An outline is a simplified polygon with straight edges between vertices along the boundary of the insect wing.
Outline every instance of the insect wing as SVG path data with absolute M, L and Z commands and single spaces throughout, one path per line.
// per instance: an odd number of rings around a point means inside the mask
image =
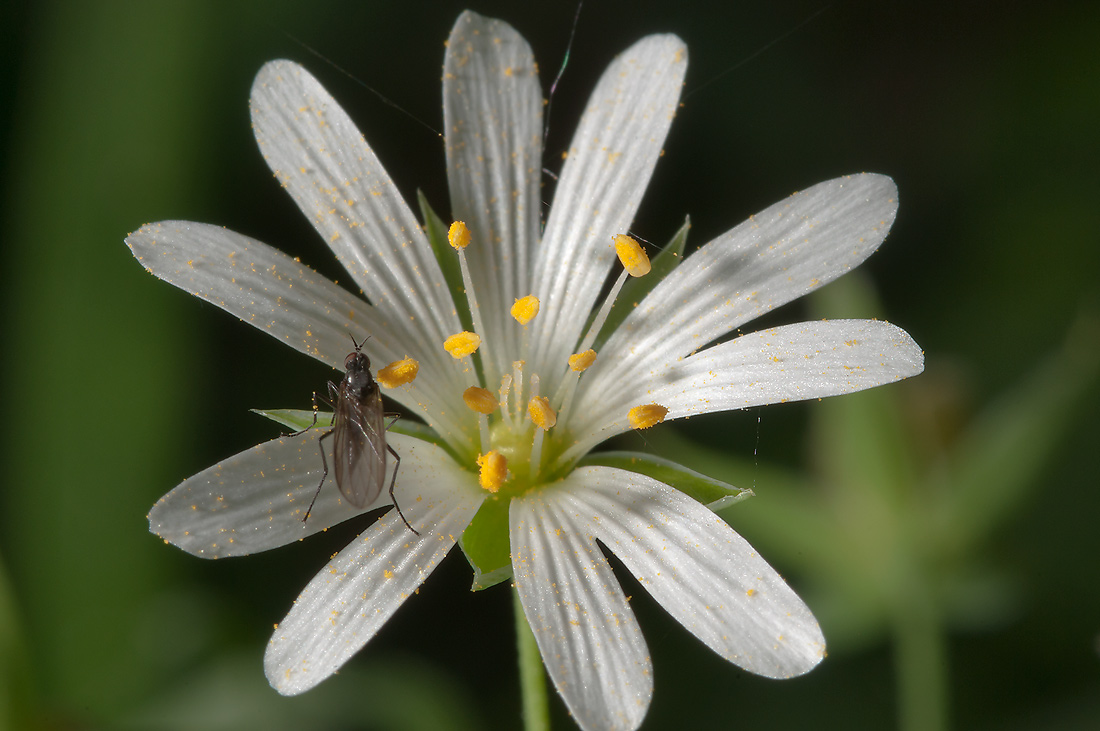
M 384 414 L 381 397 L 377 388 L 371 389 L 362 400 L 345 384 L 341 384 L 334 417 L 334 439 L 335 477 L 339 490 L 354 507 L 362 508 L 374 501 L 382 491 L 386 469 L 386 452 Z

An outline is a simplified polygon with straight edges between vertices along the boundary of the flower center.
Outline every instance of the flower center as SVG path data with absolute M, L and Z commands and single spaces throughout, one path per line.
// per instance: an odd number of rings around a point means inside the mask
M 639 243 L 627 235 L 613 236 L 613 245 L 624 268 L 579 344 L 578 352 L 569 357 L 567 363 L 530 364 L 521 360 L 513 361 L 511 371 L 499 375 L 499 382 L 485 383 L 488 362 L 486 349 L 505 345 L 484 341 L 485 328 L 465 252 L 473 237 L 465 223 L 456 220 L 448 231 L 448 243 L 456 250 L 474 332 L 463 331 L 446 339 L 442 346 L 458 361 L 481 357 L 480 363 L 466 362 L 461 364 L 469 385 L 461 396 L 478 424 L 479 453 L 465 456 L 469 468 L 478 473 L 480 486 L 493 494 L 516 495 L 565 475 L 572 465 L 563 463 L 559 458 L 570 441 L 567 422 L 580 376 L 596 361 L 597 353 L 592 347 L 627 276 L 642 276 L 650 272 L 650 260 Z M 527 327 L 539 313 L 540 302 L 533 294 L 516 299 L 509 313 L 520 329 L 516 334 L 523 346 L 512 352 L 527 352 Z M 629 420 L 633 428 L 646 428 L 662 420 L 668 411 L 657 405 L 644 405 L 632 410 Z M 565 373 L 554 393 L 542 393 L 539 369 L 561 369 Z

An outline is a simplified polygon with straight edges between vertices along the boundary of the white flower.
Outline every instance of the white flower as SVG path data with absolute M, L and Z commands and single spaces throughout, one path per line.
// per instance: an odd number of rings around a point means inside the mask
M 251 105 L 255 135 L 269 165 L 369 300 L 369 304 L 269 246 L 219 227 L 187 222 L 151 223 L 126 240 L 147 270 L 265 330 L 300 351 L 339 368 L 354 334 L 376 366 L 410 356 L 419 363 L 419 377 L 386 393 L 432 429 L 415 436 L 390 432 L 388 439 L 402 457 L 395 495 L 417 536 L 390 510 L 312 579 L 272 637 L 265 659 L 266 674 L 279 693 L 299 694 L 328 677 L 360 649 L 428 576 L 480 512 L 463 542 L 484 586 L 506 577 L 508 556 L 516 589 L 554 685 L 583 729 L 637 727 L 652 696 L 652 667 L 637 622 L 596 541 L 607 547 L 673 617 L 720 655 L 755 674 L 783 678 L 807 672 L 823 658 L 824 639 L 809 609 L 755 551 L 706 505 L 651 476 L 655 465 L 692 480 L 691 472 L 639 455 L 601 462 L 588 451 L 612 435 L 669 418 L 847 393 L 915 375 L 924 368 L 921 350 L 904 331 L 880 321 L 818 321 L 776 328 L 713 344 L 743 324 L 836 278 L 864 260 L 882 242 L 896 214 L 896 189 L 890 178 L 867 174 L 838 178 L 793 195 L 705 245 L 666 274 L 611 333 L 599 333 L 597 359 L 581 373 L 566 366 L 570 355 L 589 349 L 586 326 L 616 259 L 611 237 L 628 231 L 678 105 L 687 56 L 683 42 L 671 34 L 645 37 L 614 60 L 594 91 L 575 134 L 541 235 L 542 96 L 530 47 L 508 24 L 466 12 L 458 19 L 447 48 L 443 79 L 447 158 L 453 218 L 467 223 L 472 241 L 463 254 L 471 308 L 443 272 L 458 254 L 437 250 L 350 119 L 310 74 L 290 61 L 267 63 L 253 85 Z M 306 523 L 301 519 L 321 477 L 316 428 L 301 436 L 285 436 L 236 455 L 183 482 L 152 508 L 150 528 L 167 541 L 204 558 L 243 555 L 291 543 L 358 514 L 327 484 Z M 476 360 L 443 350 L 444 340 L 471 327 L 481 338 Z M 504 403 L 485 417 L 465 406 L 463 392 L 481 386 Z M 504 547 L 503 572 L 475 556 L 496 538 Z M 530 294 L 538 315 L 521 325 L 509 310 Z M 492 451 L 497 462 L 479 473 L 478 456 Z M 387 493 L 366 510 L 389 504 Z

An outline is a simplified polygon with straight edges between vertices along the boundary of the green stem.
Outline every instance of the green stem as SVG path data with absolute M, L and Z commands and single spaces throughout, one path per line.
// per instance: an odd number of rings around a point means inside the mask
M 35 668 L 29 660 L 24 640 L 26 633 L 21 623 L 12 585 L 4 562 L 0 559 L 0 728 L 37 728 L 35 713 L 38 702 L 30 671 Z
M 517 593 L 514 592 L 514 615 L 516 628 L 518 659 L 522 700 L 522 713 L 525 731 L 550 731 L 549 706 L 546 681 L 540 654 L 536 641 L 525 616 Z
M 927 586 L 921 585 L 910 592 L 895 614 L 894 625 L 895 647 L 895 660 L 898 688 L 899 728 L 903 731 L 945 731 L 949 728 L 948 711 L 947 652 L 946 643 L 937 609 L 931 600 Z

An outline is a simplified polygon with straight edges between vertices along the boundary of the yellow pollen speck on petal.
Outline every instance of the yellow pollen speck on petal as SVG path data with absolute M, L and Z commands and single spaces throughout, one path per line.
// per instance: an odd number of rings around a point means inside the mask
M 649 404 L 635 407 L 630 410 L 628 416 L 629 421 L 633 429 L 645 429 L 653 426 L 663 421 L 667 415 L 669 409 L 658 404 Z
M 414 358 L 407 357 L 392 363 L 377 371 L 376 379 L 384 388 L 395 388 L 412 382 L 418 374 L 419 364 Z
M 513 318 L 523 325 L 527 325 L 539 312 L 540 302 L 534 295 L 528 295 L 522 298 L 516 299 L 510 311 Z
M 447 338 L 444 343 L 445 350 L 457 359 L 467 356 L 477 351 L 481 342 L 480 336 L 475 333 L 464 331 Z
M 479 413 L 487 415 L 495 410 L 500 405 L 489 390 L 476 386 L 471 386 L 464 391 L 463 395 L 463 399 L 466 405 L 472 410 Z
M 576 372 L 583 372 L 596 362 L 597 354 L 592 348 L 588 350 L 569 356 L 568 361 L 570 369 Z
M 532 421 L 541 429 L 547 430 L 553 427 L 556 423 L 557 413 L 551 408 L 548 397 L 543 396 L 537 396 L 530 399 L 528 406 L 528 413 Z
M 469 244 L 471 236 L 469 229 L 463 221 L 454 221 L 450 227 L 448 233 L 448 241 L 451 246 L 457 250 L 465 249 Z
M 477 463 L 479 467 L 479 483 L 482 488 L 493 493 L 497 492 L 506 479 L 507 473 L 507 462 L 504 456 L 495 450 L 477 457 Z
M 612 237 L 617 255 L 627 272 L 634 277 L 640 277 L 649 273 L 651 269 L 650 261 L 645 251 L 635 239 L 625 234 L 619 234 Z

